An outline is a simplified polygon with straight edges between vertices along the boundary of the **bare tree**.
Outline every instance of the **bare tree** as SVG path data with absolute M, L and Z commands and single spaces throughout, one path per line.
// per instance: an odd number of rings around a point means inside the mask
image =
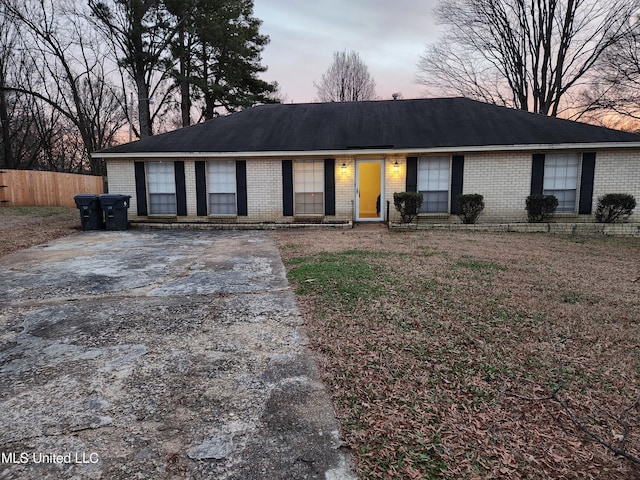
M 44 129 L 41 121 L 45 118 L 54 119 L 45 110 L 50 109 L 61 115 L 71 128 L 67 127 L 66 134 L 67 139 L 76 132 L 81 140 L 75 163 L 65 159 L 60 168 L 65 170 L 69 165 L 89 162 L 91 173 L 102 174 L 102 166 L 90 158 L 90 152 L 109 146 L 124 120 L 118 104 L 116 90 L 106 82 L 107 61 L 105 53 L 101 51 L 97 40 L 81 17 L 76 14 L 76 4 L 48 1 L 30 1 L 19 4 L 5 0 L 0 0 L 7 14 L 20 33 L 21 46 L 27 54 L 31 72 L 23 83 L 4 87 L 4 91 L 10 91 L 30 96 L 39 102 L 44 116 L 38 116 L 37 131 L 41 134 L 51 130 Z M 48 144 L 48 153 L 55 149 Z M 60 124 L 60 119 L 56 119 L 54 124 Z
M 155 115 L 159 114 L 171 95 L 171 89 L 165 85 L 169 83 L 170 72 L 166 62 L 169 51 L 169 46 L 182 24 L 173 19 L 160 0 L 88 0 L 93 20 L 102 33 L 105 41 L 110 43 L 119 66 L 129 77 L 135 86 L 137 96 L 139 129 L 136 133 L 141 137 L 153 135 L 153 117 L 151 113 L 150 102 L 155 104 Z M 189 18 L 187 12 L 183 12 L 183 19 Z M 191 8 L 195 8 L 195 2 L 189 2 Z
M 8 70 L 12 66 L 16 40 L 16 35 L 15 26 L 8 19 L 6 13 L 4 4 L 0 4 L 0 127 L 2 135 L 2 161 L 0 165 L 10 168 L 15 168 L 16 164 L 12 144 L 12 134 L 9 116 L 9 107 L 7 95 L 5 88 L 8 84 L 7 79 Z
M 638 99 L 640 91 L 640 20 L 634 18 L 626 35 L 618 42 L 609 49 L 605 53 L 599 60 L 597 65 L 598 77 L 582 94 L 580 98 L 583 106 L 585 116 L 592 120 L 609 123 L 615 120 L 623 128 L 629 130 L 637 130 L 640 123 L 640 103 Z
M 37 167 L 42 155 L 43 138 L 39 136 L 39 124 L 42 124 L 43 114 L 36 101 L 32 96 L 21 92 L 12 91 L 11 87 L 18 85 L 33 85 L 36 80 L 32 77 L 33 66 L 30 59 L 22 45 L 17 25 L 12 21 L 3 2 L 0 2 L 0 128 L 1 132 L 0 141 L 2 147 L 0 153 L 0 168 L 21 169 L 28 169 Z
M 334 52 L 333 57 L 333 62 L 326 72 L 323 74 L 319 83 L 314 82 L 319 101 L 324 102 L 341 102 L 374 100 L 377 98 L 375 90 L 376 83 L 370 74 L 368 68 L 360 58 L 359 54 L 353 51 L 348 52 L 344 51 L 342 52 Z
M 563 106 L 563 100 L 584 81 L 600 57 L 627 32 L 630 19 L 637 7 L 635 0 L 613 0 L 609 2 L 594 0 L 450 0 L 441 2 L 434 12 L 446 29 L 439 43 L 428 47 L 418 64 L 418 81 L 427 86 L 430 91 L 465 96 L 520 109 L 556 116 Z

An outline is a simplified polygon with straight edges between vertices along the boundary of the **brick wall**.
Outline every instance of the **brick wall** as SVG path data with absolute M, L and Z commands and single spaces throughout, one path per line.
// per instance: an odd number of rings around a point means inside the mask
M 478 222 L 513 222 L 526 221 L 525 201 L 530 192 L 531 184 L 532 153 L 504 152 L 465 154 L 464 167 L 463 194 L 480 194 L 484 196 L 485 209 Z
M 396 192 L 404 192 L 406 189 L 406 155 L 396 154 L 394 155 L 388 155 L 386 158 L 385 201 L 385 209 L 386 207 L 386 201 L 390 202 L 389 215 L 392 222 L 400 222 L 400 216 L 394 207 L 393 198 L 393 194 Z M 397 168 L 395 165 L 396 161 L 398 164 Z
M 185 184 L 187 207 L 187 216 L 197 216 L 197 203 L 195 183 L 195 161 L 191 160 L 185 160 L 184 164 L 185 170 Z
M 336 207 L 336 217 L 327 217 L 337 221 L 349 221 L 353 220 L 355 195 L 355 156 L 337 156 L 335 159 Z
M 108 189 L 110 193 L 126 195 L 131 196 L 128 214 L 130 218 L 137 215 L 137 204 L 135 178 L 134 162 L 127 159 L 110 160 L 106 161 L 106 172 Z
M 593 207 L 594 213 L 597 205 L 597 198 L 608 193 L 626 193 L 634 196 L 638 205 L 630 219 L 632 221 L 640 221 L 640 150 L 621 150 L 598 152 L 596 156 L 596 163 L 594 185 Z
M 479 219 L 481 223 L 526 222 L 525 201 L 530 192 L 532 152 L 495 152 L 491 153 L 465 153 L 463 190 L 465 194 L 477 193 L 484 196 L 485 210 Z M 325 217 L 324 221 L 348 221 L 354 218 L 356 191 L 356 159 L 361 158 L 383 158 L 385 193 L 381 207 L 386 210 L 386 201 L 390 202 L 390 221 L 397 222 L 400 218 L 393 205 L 393 193 L 406 190 L 406 154 L 389 154 L 365 157 L 345 155 L 335 157 L 336 204 L 336 216 Z M 249 216 L 230 221 L 240 222 L 292 222 L 294 217 L 282 217 L 282 160 L 287 158 L 247 158 L 247 195 Z M 640 203 L 640 151 L 628 150 L 597 151 L 593 201 L 594 212 L 598 197 L 606 193 L 631 193 Z M 132 195 L 129 217 L 136 218 L 137 208 L 135 185 L 134 165 L 132 160 L 110 160 L 106 161 L 110 192 Z M 188 221 L 202 221 L 207 219 L 196 216 L 195 160 L 185 158 L 185 167 L 188 217 L 180 219 Z M 433 217 L 422 216 L 421 221 L 444 223 L 459 223 L 457 216 L 438 215 Z M 556 215 L 560 219 L 572 222 L 592 221 L 593 216 Z
M 247 188 L 248 216 L 247 220 L 253 222 L 266 222 L 285 221 L 285 217 L 282 216 L 283 208 L 282 167 L 282 159 L 247 159 Z M 291 221 L 290 217 L 287 221 Z

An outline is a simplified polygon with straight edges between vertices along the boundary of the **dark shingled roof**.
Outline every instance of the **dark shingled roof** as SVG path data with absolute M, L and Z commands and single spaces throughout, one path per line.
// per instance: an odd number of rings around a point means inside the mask
M 319 151 L 380 148 L 411 149 L 446 147 L 457 147 L 619 142 L 640 142 L 639 135 L 502 107 L 463 98 L 443 98 L 337 103 L 281 104 L 262 105 L 189 127 L 103 150 L 97 153 L 122 154 L 133 153 Z

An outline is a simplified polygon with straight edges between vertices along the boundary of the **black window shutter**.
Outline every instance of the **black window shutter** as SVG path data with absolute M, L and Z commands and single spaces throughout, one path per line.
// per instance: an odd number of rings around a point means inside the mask
M 144 162 L 134 162 L 134 170 L 136 190 L 137 208 L 137 212 L 138 216 L 147 216 L 148 214 L 146 190 L 145 166 Z
M 293 216 L 294 212 L 294 203 L 293 180 L 293 160 L 282 160 L 283 204 L 283 216 Z
M 176 188 L 176 212 L 178 216 L 187 216 L 186 194 L 185 171 L 184 161 L 174 161 L 174 169 Z
M 580 186 L 579 209 L 578 214 L 592 214 L 592 203 L 596 156 L 596 152 L 584 152 L 582 159 L 582 170 Z
M 196 191 L 197 213 L 198 216 L 207 216 L 208 214 L 207 202 L 206 169 L 206 161 L 195 161 L 195 183 Z
M 530 194 L 533 195 L 542 195 L 543 191 L 544 168 L 545 154 L 533 154 L 532 161 L 531 189 Z
M 417 192 L 417 169 L 418 157 L 406 157 L 406 192 Z
M 324 215 L 335 215 L 336 210 L 335 207 L 335 159 L 324 159 L 324 189 L 325 200 Z
M 238 160 L 236 163 L 236 182 L 237 204 L 237 216 L 248 216 L 247 188 L 246 165 L 246 160 Z
M 452 160 L 451 183 L 450 195 L 451 213 L 454 214 L 458 214 L 458 196 L 462 194 L 463 190 L 464 162 L 464 156 L 453 155 Z

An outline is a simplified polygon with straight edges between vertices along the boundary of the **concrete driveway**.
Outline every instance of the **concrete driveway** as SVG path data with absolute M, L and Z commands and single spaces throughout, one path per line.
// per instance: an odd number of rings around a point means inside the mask
M 348 454 L 343 450 L 331 404 L 306 345 L 305 331 L 275 245 L 265 232 L 216 232 L 131 230 L 124 232 L 83 232 L 0 258 L 0 478 L 100 479 L 352 479 Z

